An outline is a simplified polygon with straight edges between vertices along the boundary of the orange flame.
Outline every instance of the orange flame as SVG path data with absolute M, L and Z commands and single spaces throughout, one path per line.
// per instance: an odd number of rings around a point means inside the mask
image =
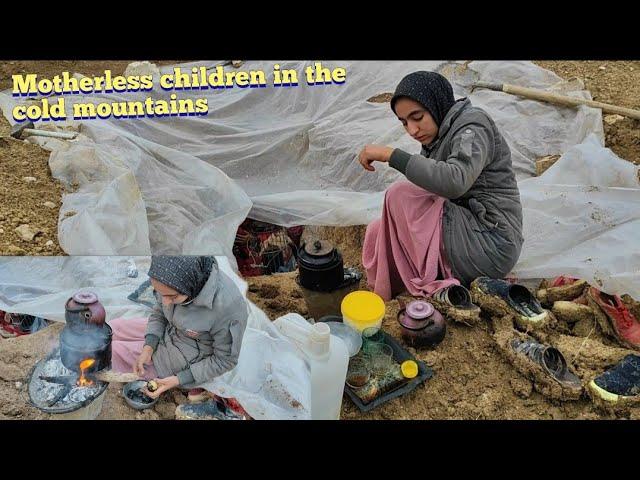
M 85 377 L 85 371 L 89 368 L 95 363 L 95 359 L 84 359 L 80 364 L 81 375 L 77 383 L 78 386 L 89 386 L 93 384 L 93 381 Z

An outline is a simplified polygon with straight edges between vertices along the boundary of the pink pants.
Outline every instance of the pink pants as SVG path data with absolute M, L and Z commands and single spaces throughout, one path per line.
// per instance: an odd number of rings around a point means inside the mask
M 117 372 L 126 373 L 133 372 L 133 368 L 139 355 L 140 355 L 144 346 L 144 340 L 148 319 L 145 317 L 128 319 L 118 318 L 111 321 L 109 323 L 113 330 L 112 345 L 112 369 Z M 145 372 L 144 379 L 148 380 L 158 377 L 153 364 L 145 365 Z
M 460 282 L 452 276 L 442 241 L 442 216 L 445 199 L 407 181 L 400 181 L 395 183 L 386 191 L 382 216 L 367 227 L 363 248 L 363 265 L 366 270 L 369 285 L 386 301 L 406 290 L 413 296 L 428 296 L 440 289 Z

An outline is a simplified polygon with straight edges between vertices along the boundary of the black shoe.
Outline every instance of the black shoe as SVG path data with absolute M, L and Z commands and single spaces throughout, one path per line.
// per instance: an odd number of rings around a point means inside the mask
M 527 288 L 522 285 L 509 283 L 500 279 L 491 279 L 487 277 L 480 277 L 472 282 L 471 289 L 475 302 L 483 309 L 494 315 L 502 316 L 513 315 L 517 323 L 523 328 L 540 327 L 545 324 L 549 316 L 549 312 L 543 309 L 540 303 Z
M 461 285 L 453 285 L 436 291 L 428 300 L 433 303 L 436 308 L 447 317 L 457 321 L 471 325 L 476 324 L 480 318 L 480 308 L 472 302 L 471 294 L 468 289 Z
M 511 345 L 515 352 L 524 355 L 534 362 L 541 366 L 546 373 L 563 386 L 570 388 L 581 388 L 581 382 L 579 378 L 569 370 L 565 359 L 561 352 L 555 348 L 537 342 L 533 340 L 522 340 L 517 338 L 512 340 Z
M 640 356 L 636 355 L 627 355 L 616 365 L 595 378 L 589 384 L 589 391 L 594 395 L 607 402 L 615 403 L 621 400 L 640 400 Z

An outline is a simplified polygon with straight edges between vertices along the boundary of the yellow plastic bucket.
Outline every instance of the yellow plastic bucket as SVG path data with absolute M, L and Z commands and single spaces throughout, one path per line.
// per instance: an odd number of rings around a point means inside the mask
M 385 304 L 381 297 L 372 292 L 366 291 L 356 291 L 347 295 L 343 300 L 341 304 L 341 311 L 343 318 L 343 322 L 358 331 L 361 332 L 369 328 L 373 328 L 380 329 L 385 313 Z

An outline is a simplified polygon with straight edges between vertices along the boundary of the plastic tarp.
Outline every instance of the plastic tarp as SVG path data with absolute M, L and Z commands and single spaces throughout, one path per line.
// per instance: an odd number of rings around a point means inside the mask
M 608 149 L 603 148 L 596 137 L 589 137 L 585 142 L 570 149 L 551 167 L 542 176 L 521 181 L 519 185 L 523 208 L 525 241 L 520 259 L 513 272 L 515 276 L 526 278 L 540 278 L 566 274 L 586 279 L 589 283 L 610 293 L 627 293 L 640 300 L 640 249 L 637 244 L 640 233 L 640 168 L 619 158 Z
M 29 314 L 64 323 L 64 306 L 67 299 L 80 289 L 92 290 L 97 294 L 107 313 L 107 320 L 121 317 L 130 318 L 149 315 L 150 309 L 143 305 L 127 300 L 127 296 L 138 288 L 148 277 L 149 257 L 0 257 L 0 310 Z M 310 373 L 308 364 L 300 350 L 278 330 L 260 309 L 247 300 L 250 310 L 248 325 L 244 335 L 237 366 L 229 372 L 202 386 L 223 397 L 235 397 L 254 419 L 308 419 L 310 415 Z M 246 297 L 247 285 L 233 270 L 228 258 L 217 257 L 220 269 L 232 278 Z
M 457 97 L 468 96 L 474 104 L 486 110 L 495 121 L 510 146 L 515 170 L 522 185 L 526 244 L 514 272 L 520 276 L 549 276 L 558 271 L 547 259 L 554 258 L 580 276 L 598 275 L 608 293 L 638 292 L 640 287 L 631 261 L 608 263 L 609 257 L 592 250 L 613 234 L 619 241 L 606 247 L 621 258 L 634 258 L 636 248 L 621 233 L 639 233 L 633 222 L 600 225 L 596 244 L 591 236 L 576 236 L 574 230 L 558 228 L 558 224 L 575 225 L 575 212 L 547 201 L 552 187 L 533 177 L 536 157 L 567 152 L 582 143 L 580 159 L 594 159 L 548 181 L 558 182 L 555 195 L 565 195 L 568 203 L 589 201 L 604 212 L 619 206 L 619 187 L 611 185 L 598 195 L 578 193 L 596 178 L 607 178 L 610 153 L 604 149 L 601 111 L 587 107 L 565 108 L 490 90 L 470 88 L 475 81 L 517 84 L 590 99 L 580 82 L 567 82 L 530 62 L 322 62 L 327 67 L 346 67 L 348 80 L 342 85 L 309 86 L 301 79 L 299 86 L 212 90 L 178 91 L 179 98 L 208 98 L 208 116 L 93 120 L 72 123 L 81 130 L 78 141 L 34 140 L 53 148 L 50 164 L 54 176 L 77 185 L 77 191 L 65 195 L 59 223 L 59 242 L 69 254 L 138 254 L 159 253 L 220 254 L 230 256 L 236 228 L 249 212 L 252 218 L 282 225 L 351 225 L 368 223 L 380 215 L 384 190 L 402 175 L 384 164 L 374 173 L 364 171 L 355 159 L 366 143 L 381 143 L 415 152 L 420 150 L 390 111 L 388 103 L 368 103 L 371 96 L 392 91 L 403 75 L 419 69 L 440 71 L 451 80 Z M 147 96 L 167 100 L 172 92 L 159 89 L 151 93 L 110 94 L 66 97 L 82 102 L 142 100 Z M 275 62 L 246 62 L 240 69 L 270 71 Z M 279 62 L 282 69 L 294 69 L 300 74 L 315 62 Z M 16 99 L 0 94 L 0 105 L 7 116 Z M 539 232 L 549 232 L 543 251 L 539 249 Z M 214 61 L 180 66 L 212 66 Z M 569 163 L 562 161 L 553 170 L 557 172 Z M 171 73 L 173 67 L 162 67 L 162 73 Z M 592 171 L 587 177 L 580 177 L 589 167 Z

